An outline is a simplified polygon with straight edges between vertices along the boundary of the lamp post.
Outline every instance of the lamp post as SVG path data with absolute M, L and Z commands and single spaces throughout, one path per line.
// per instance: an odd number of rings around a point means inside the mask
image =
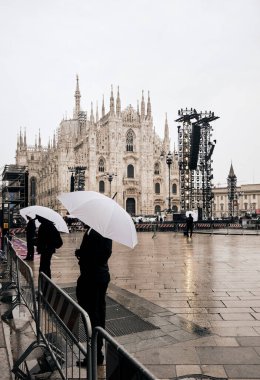
M 109 191 L 110 197 L 111 199 L 112 191 L 111 193 L 112 187 L 112 183 L 114 176 L 116 176 L 118 175 L 112 172 L 108 172 L 105 174 L 103 175 L 106 176 L 109 182 Z
M 171 198 L 170 193 L 171 195 L 171 190 L 170 173 L 170 168 L 173 162 L 173 156 L 171 152 L 169 150 L 169 152 L 166 157 L 166 162 L 168 166 L 169 178 L 169 190 L 168 207 L 168 211 L 170 214 L 171 210 Z

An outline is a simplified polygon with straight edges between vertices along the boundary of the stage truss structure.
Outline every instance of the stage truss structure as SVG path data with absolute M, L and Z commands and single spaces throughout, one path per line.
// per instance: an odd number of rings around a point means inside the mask
M 178 117 L 175 121 L 179 123 L 178 128 L 178 152 L 179 170 L 180 192 L 180 212 L 193 211 L 197 210 L 199 218 L 204 220 L 211 219 L 212 215 L 212 204 L 213 200 L 212 183 L 213 175 L 212 162 L 213 164 L 212 156 L 214 148 L 216 144 L 216 140 L 212 140 L 212 136 L 213 128 L 210 123 L 220 117 L 214 115 L 214 112 L 208 111 L 198 113 L 194 108 L 188 109 L 187 108 L 178 110 Z M 200 135 L 197 147 L 192 146 L 192 134 L 196 128 Z M 197 148 L 196 162 L 195 165 L 196 169 L 190 169 L 195 166 L 191 161 L 191 149 Z

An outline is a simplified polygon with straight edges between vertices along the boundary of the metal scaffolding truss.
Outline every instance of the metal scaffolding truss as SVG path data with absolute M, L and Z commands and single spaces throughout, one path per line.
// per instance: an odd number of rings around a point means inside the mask
M 24 207 L 28 207 L 28 169 L 26 166 L 12 165 L 6 165 L 3 170 L 2 175 L 2 186 L 1 190 L 2 194 L 2 203 L 3 219 L 9 218 L 8 225 L 17 217 L 19 217 L 19 210 Z
M 212 217 L 212 201 L 213 197 L 212 188 L 212 181 L 213 177 L 212 170 L 212 161 L 211 157 L 217 140 L 211 141 L 213 128 L 209 123 L 219 118 L 212 112 L 204 112 L 197 113 L 196 109 L 189 109 L 185 108 L 178 111 L 179 118 L 175 121 L 181 124 L 178 127 L 178 152 L 179 168 L 180 190 L 180 210 L 183 214 L 187 211 L 197 210 L 200 211 L 202 219 L 207 219 Z M 196 163 L 195 164 L 196 169 L 190 169 L 195 166 L 190 164 L 192 157 L 191 153 L 195 143 L 192 135 L 197 128 L 199 139 L 197 143 Z
M 231 165 L 231 169 L 229 175 L 227 179 L 228 191 L 228 203 L 229 217 L 233 217 L 234 215 L 234 213 L 235 203 L 237 207 L 237 200 L 238 196 L 237 191 L 237 178 L 233 171 L 233 167 Z

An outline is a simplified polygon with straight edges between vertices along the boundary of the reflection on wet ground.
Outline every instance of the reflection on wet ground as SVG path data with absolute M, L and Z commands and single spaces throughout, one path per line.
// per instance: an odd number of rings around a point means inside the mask
M 218 378 L 241 379 L 260 379 L 260 263 L 259 236 L 212 235 L 196 234 L 191 239 L 177 233 L 159 233 L 152 239 L 153 233 L 138 233 L 139 244 L 133 250 L 113 242 L 113 254 L 110 260 L 111 282 L 109 288 L 109 297 L 140 317 L 159 328 L 149 331 L 144 331 L 118 337 L 118 341 L 131 352 L 159 378 L 164 379 L 197 374 Z M 52 258 L 52 279 L 58 284 L 65 287 L 74 287 L 80 271 L 73 251 L 80 245 L 82 233 L 75 233 L 64 236 L 64 245 Z M 37 257 L 31 265 L 37 278 L 39 261 Z

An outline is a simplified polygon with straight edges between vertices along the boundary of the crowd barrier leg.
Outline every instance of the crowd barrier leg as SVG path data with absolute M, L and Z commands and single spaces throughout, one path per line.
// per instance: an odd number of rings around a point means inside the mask
M 107 360 L 106 365 L 106 380 L 111 380 L 115 378 L 115 372 L 116 374 L 116 380 L 130 380 L 134 379 L 147 380 L 156 380 L 156 378 L 139 362 L 119 344 L 116 341 L 107 331 L 100 327 L 95 327 L 92 337 L 92 368 L 93 380 L 97 380 L 97 363 L 96 358 L 97 336 L 100 335 L 105 340 L 105 344 L 107 349 L 107 359 L 109 359 L 110 354 L 112 356 L 111 361 Z

